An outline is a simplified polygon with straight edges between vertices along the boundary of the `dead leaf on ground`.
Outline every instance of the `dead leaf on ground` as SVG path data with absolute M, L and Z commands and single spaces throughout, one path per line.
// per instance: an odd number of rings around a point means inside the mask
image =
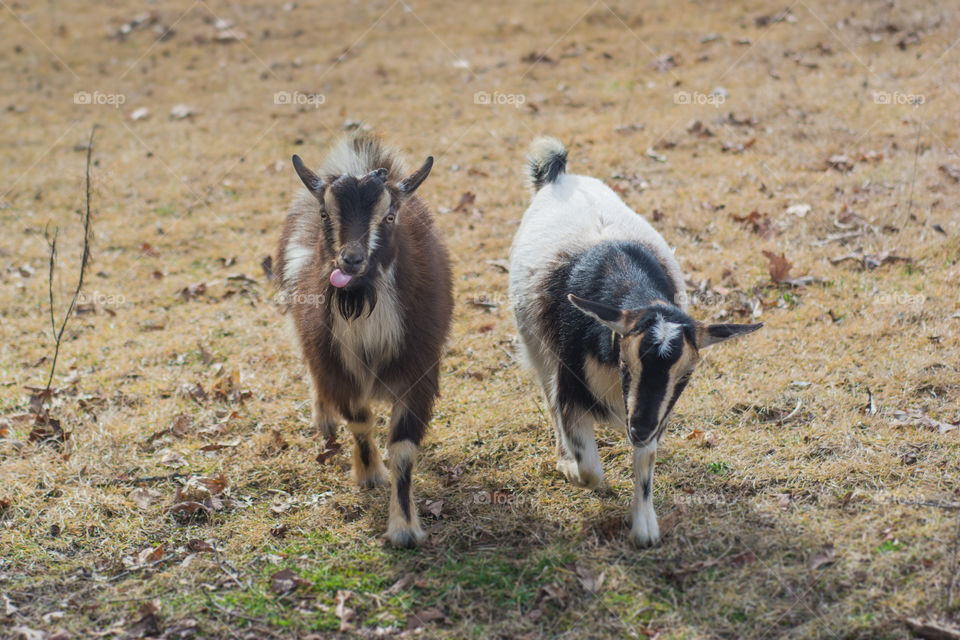
M 190 539 L 186 545 L 189 550 L 196 553 L 207 552 L 214 552 L 215 548 L 213 545 L 201 539 Z
M 160 252 L 155 249 L 150 243 L 143 242 L 139 246 L 139 250 L 145 255 L 156 258 L 161 256 Z
M 605 572 L 601 571 L 598 575 L 585 567 L 577 565 L 575 568 L 575 572 L 578 578 L 580 585 L 587 594 L 592 595 L 600 591 L 605 581 L 606 577 Z
M 811 570 L 816 570 L 822 567 L 830 565 L 835 562 L 835 552 L 833 544 L 827 544 L 819 551 L 811 557 L 808 564 Z
M 661 537 L 664 536 L 672 530 L 678 523 L 683 513 L 683 508 L 678 508 L 660 518 L 659 523 L 659 530 Z
M 739 216 L 735 214 L 730 214 L 732 219 L 740 223 L 744 227 L 763 238 L 768 239 L 778 234 L 777 230 L 773 226 L 768 214 L 755 210 L 744 216 Z
M 149 547 L 142 550 L 138 553 L 137 560 L 139 565 L 148 565 L 160 561 L 164 556 L 164 551 L 165 547 L 162 543 L 153 549 Z
M 278 595 L 282 595 L 294 590 L 300 586 L 305 586 L 310 584 L 310 582 L 300 577 L 291 569 L 287 568 L 276 572 L 270 577 L 271 583 L 271 591 Z
M 195 299 L 205 294 L 207 290 L 207 286 L 205 282 L 201 282 L 193 285 L 190 285 L 181 289 L 177 293 L 177 295 L 186 301 Z
M 439 500 L 437 501 L 430 501 L 426 503 L 424 507 L 427 513 L 431 514 L 434 518 L 439 519 L 443 517 L 443 512 L 444 500 Z
M 459 212 L 464 210 L 475 202 L 476 198 L 475 194 L 469 191 L 467 191 L 462 194 L 460 199 L 458 203 L 452 210 L 454 212 Z
M 46 414 L 37 416 L 29 435 L 29 441 L 38 443 L 51 445 L 59 449 L 69 440 L 71 434 L 63 429 L 59 420 Z
M 896 255 L 888 251 L 884 251 L 877 254 L 864 254 L 862 247 L 848 254 L 836 257 L 830 259 L 831 264 L 839 264 L 845 261 L 851 260 L 859 263 L 861 267 L 871 270 L 883 265 L 891 263 L 902 262 L 910 263 L 914 260 L 909 257 Z
M 446 466 L 442 465 L 441 469 L 445 474 L 441 480 L 441 484 L 446 487 L 454 484 L 460 480 L 463 472 L 463 463 L 457 463 L 456 465 Z
M 953 165 L 943 164 L 938 169 L 955 182 L 960 182 L 960 165 Z
M 387 589 L 384 591 L 384 595 L 396 595 L 408 589 L 414 583 L 414 576 L 412 573 L 408 573 L 402 576 Z
M 911 409 L 909 410 L 897 410 L 893 412 L 891 425 L 897 427 L 910 427 L 931 429 L 936 431 L 941 434 L 947 433 L 958 429 L 958 425 L 951 424 L 931 417 L 923 411 Z
M 354 595 L 352 591 L 346 590 L 338 590 L 336 596 L 336 602 L 335 613 L 340 621 L 340 633 L 345 632 L 353 629 L 351 622 L 355 615 L 355 611 L 345 605 L 347 600 Z
M 343 445 L 337 442 L 335 436 L 326 441 L 324 448 L 316 458 L 317 462 L 322 465 L 327 463 L 331 458 L 339 453 L 342 449 Z
M 772 252 L 764 250 L 762 253 L 768 259 L 768 269 L 772 283 L 781 283 L 787 280 L 793 265 L 790 261 L 786 259 L 785 254 L 782 253 L 778 255 Z
M 429 623 L 437 621 L 441 621 L 445 619 L 445 615 L 436 607 L 430 607 L 417 612 L 413 614 L 408 618 L 406 628 L 410 630 L 422 627 Z
M 926 640 L 960 640 L 960 627 L 953 626 L 948 623 L 911 618 L 907 618 L 904 622 L 914 634 Z
M 187 465 L 187 462 L 183 455 L 176 451 L 171 449 L 165 449 L 159 452 L 161 456 L 160 464 L 167 467 L 175 468 Z
M 845 155 L 841 154 L 836 154 L 829 157 L 826 162 L 826 165 L 828 169 L 832 168 L 840 172 L 845 173 L 851 171 L 854 167 L 853 161 Z
M 285 538 L 289 529 L 289 525 L 282 523 L 271 528 L 270 532 L 272 536 L 276 538 L 281 539 Z
M 160 622 L 158 616 L 160 605 L 159 601 L 155 600 L 142 604 L 137 611 L 138 619 L 127 631 L 127 636 L 132 637 L 154 637 L 160 635 Z
M 138 508 L 145 510 L 149 508 L 161 500 L 162 494 L 157 490 L 146 488 L 137 488 L 132 491 L 129 496 L 132 501 L 136 504 Z
M 778 506 L 785 509 L 790 507 L 791 499 L 791 494 L 787 493 L 777 493 L 772 495 L 777 501 Z

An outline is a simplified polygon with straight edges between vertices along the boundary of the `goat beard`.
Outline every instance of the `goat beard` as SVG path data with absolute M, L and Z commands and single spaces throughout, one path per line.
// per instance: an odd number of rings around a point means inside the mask
M 369 282 L 359 282 L 348 288 L 337 288 L 332 285 L 328 288 L 337 312 L 345 319 L 349 321 L 359 318 L 365 313 L 368 317 L 373 311 L 377 303 L 377 295 L 376 288 Z

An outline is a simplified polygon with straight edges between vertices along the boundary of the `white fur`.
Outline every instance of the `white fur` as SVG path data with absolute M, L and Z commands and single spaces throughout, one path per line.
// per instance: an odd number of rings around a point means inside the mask
M 285 254 L 284 275 L 285 281 L 291 284 L 291 289 L 295 290 L 300 271 L 312 260 L 316 252 L 315 249 L 301 245 L 291 243 L 286 247 Z
M 656 458 L 657 442 L 655 441 L 641 448 L 635 448 L 633 454 L 633 466 L 635 486 L 633 499 L 631 505 L 632 524 L 630 536 L 633 541 L 640 546 L 648 546 L 657 542 L 660 536 L 658 524 L 652 498 L 652 468 Z M 650 476 L 651 488 L 650 494 L 645 500 L 642 489 L 643 479 L 649 472 Z
M 332 334 L 340 349 L 341 358 L 345 368 L 357 382 L 367 385 L 368 392 L 379 369 L 399 354 L 404 332 L 402 307 L 396 292 L 393 269 L 390 270 L 377 279 L 377 303 L 373 311 L 369 316 L 365 313 L 352 320 L 346 320 L 338 313 L 332 313 Z
M 360 178 L 366 175 L 375 169 L 376 159 L 375 148 L 372 143 L 367 145 L 361 144 L 359 150 L 355 148 L 354 138 L 349 136 L 340 140 L 331 150 L 321 167 L 320 174 L 324 180 L 329 175 L 349 175 Z M 402 173 L 404 170 L 399 156 L 384 148 L 385 152 L 392 157 L 394 166 Z
M 686 291 L 683 275 L 670 247 L 658 232 L 643 218 L 627 207 L 615 192 L 597 179 L 563 173 L 556 182 L 544 185 L 536 194 L 524 215 L 519 229 L 514 238 L 510 256 L 510 296 L 515 308 L 523 309 L 526 302 L 534 300 L 538 294 L 542 278 L 562 253 L 580 252 L 605 241 L 631 240 L 642 244 L 654 253 L 679 292 Z M 678 300 L 679 306 L 685 310 L 685 300 Z
M 657 315 L 657 320 L 651 329 L 653 341 L 659 345 L 658 353 L 660 357 L 664 358 L 669 356 L 672 351 L 672 341 L 682 332 L 682 326 L 676 323 L 668 322 L 661 316 Z

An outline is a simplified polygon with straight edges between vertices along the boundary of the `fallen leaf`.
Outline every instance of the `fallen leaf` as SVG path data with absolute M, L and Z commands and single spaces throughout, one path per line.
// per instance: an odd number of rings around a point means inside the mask
M 334 436 L 326 441 L 324 448 L 316 458 L 317 462 L 322 465 L 327 463 L 328 460 L 337 454 L 342 450 L 342 444 L 338 443 Z
M 422 627 L 431 622 L 445 619 L 445 615 L 436 607 L 431 607 L 419 611 L 411 615 L 407 620 L 406 628 L 410 630 Z
M 939 170 L 949 177 L 955 182 L 960 182 L 960 165 L 952 165 L 944 164 L 939 167 Z
M 127 631 L 127 637 L 153 637 L 160 634 L 159 619 L 157 615 L 160 609 L 160 602 L 155 600 L 142 604 L 137 611 L 138 619 Z
M 785 509 L 789 507 L 791 502 L 791 495 L 788 493 L 778 493 L 773 495 L 773 497 L 776 498 L 778 506 Z
M 811 557 L 808 564 L 811 570 L 816 570 L 824 566 L 830 565 L 835 562 L 835 555 L 834 546 L 831 544 L 827 544 L 819 551 Z
M 854 165 L 853 161 L 845 155 L 837 154 L 829 157 L 826 162 L 827 168 L 831 168 L 843 173 L 849 172 L 853 169 Z
M 958 426 L 931 417 L 924 412 L 917 410 L 895 410 L 892 415 L 892 426 L 898 427 L 902 427 L 906 426 L 910 427 L 931 429 L 937 431 L 942 434 L 958 429 Z
M 273 537 L 280 539 L 285 538 L 287 534 L 289 528 L 287 524 L 283 523 L 275 526 L 271 528 L 270 532 Z
M 789 215 L 793 215 L 802 218 L 806 217 L 812 209 L 811 205 L 803 203 L 800 203 L 789 206 L 785 212 Z
M 683 511 L 682 509 L 676 509 L 667 514 L 659 519 L 659 530 L 661 537 L 665 535 L 674 528 L 679 521 Z
M 162 494 L 158 491 L 146 488 L 137 488 L 132 491 L 129 496 L 132 501 L 136 504 L 138 508 L 145 510 L 160 501 Z
M 137 555 L 138 564 L 143 565 L 152 564 L 162 559 L 164 555 L 164 544 L 161 544 L 154 548 L 145 548 Z
M 139 250 L 145 255 L 156 258 L 161 256 L 160 252 L 155 249 L 150 243 L 143 242 L 139 246 Z
M 183 455 L 176 451 L 171 449 L 165 449 L 159 452 L 161 456 L 160 464 L 164 466 L 174 468 L 187 465 L 187 462 Z
M 187 301 L 197 298 L 205 294 L 207 290 L 207 286 L 205 282 L 201 282 L 193 285 L 190 285 L 181 289 L 176 294 Z
M 347 600 L 353 596 L 353 592 L 348 590 L 338 590 L 335 599 L 336 603 L 335 614 L 340 621 L 340 632 L 350 631 L 353 628 L 350 622 L 355 614 L 354 610 L 346 606 Z
M 192 539 L 187 542 L 187 547 L 190 551 L 198 553 L 205 552 L 215 552 L 215 547 L 209 543 L 201 539 Z
M 786 256 L 782 253 L 778 255 L 772 252 L 764 250 L 762 253 L 768 259 L 768 269 L 772 282 L 777 283 L 781 283 L 787 281 L 788 277 L 793 266 L 791 262 L 784 257 Z
M 414 581 L 414 574 L 408 573 L 399 578 L 394 584 L 384 591 L 384 595 L 396 595 L 408 589 Z
M 427 512 L 431 514 L 438 519 L 442 517 L 442 513 L 444 504 L 444 501 L 440 500 L 426 503 L 425 508 Z
M 467 207 L 475 203 L 476 198 L 475 194 L 469 191 L 467 191 L 462 194 L 460 199 L 458 203 L 451 211 L 456 212 L 464 211 Z
M 916 635 L 926 640 L 960 640 L 960 628 L 949 624 L 945 622 L 940 622 L 909 618 L 904 621 L 908 628 Z
M 605 572 L 601 571 L 598 575 L 585 568 L 578 565 L 575 569 L 580 585 L 587 594 L 593 595 L 600 591 L 605 581 Z
M 276 572 L 270 578 L 272 592 L 278 595 L 286 594 L 300 586 L 310 585 L 310 582 L 301 578 L 291 569 L 287 568 Z

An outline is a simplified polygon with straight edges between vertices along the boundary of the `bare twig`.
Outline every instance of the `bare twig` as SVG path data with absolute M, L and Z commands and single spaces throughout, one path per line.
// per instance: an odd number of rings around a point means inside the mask
M 87 146 L 85 180 L 85 210 L 83 224 L 83 236 L 82 253 L 79 277 L 70 304 L 57 331 L 54 315 L 53 281 L 56 257 L 56 246 L 59 228 L 55 229 L 52 238 L 48 237 L 48 241 L 50 248 L 48 283 L 51 328 L 55 342 L 55 347 L 49 374 L 45 389 L 41 397 L 41 402 L 37 412 L 39 418 L 44 400 L 50 397 L 50 390 L 54 376 L 63 334 L 67 324 L 74 310 L 83 285 L 86 268 L 89 261 L 90 251 L 91 188 L 90 179 L 90 170 L 94 136 L 96 124 L 91 130 Z

